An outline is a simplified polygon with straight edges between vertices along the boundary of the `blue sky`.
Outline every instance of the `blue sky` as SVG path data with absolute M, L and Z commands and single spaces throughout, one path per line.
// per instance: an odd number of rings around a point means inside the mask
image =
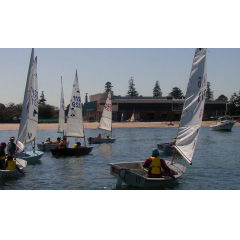
M 131 76 L 134 76 L 137 91 L 142 95 L 151 97 L 154 84 L 158 80 L 164 95 L 167 95 L 173 87 L 178 86 L 185 92 L 193 58 L 194 49 L 174 48 L 151 48 L 147 49 L 139 48 L 125 49 L 117 48 L 113 49 L 75 48 L 36 48 L 35 53 L 38 57 L 38 70 L 39 92 L 44 91 L 49 104 L 59 106 L 60 86 L 60 76 L 63 75 L 63 81 L 65 98 L 65 102 L 68 103 L 70 96 L 76 68 L 78 72 L 82 99 L 85 93 L 93 94 L 104 91 L 104 84 L 108 81 L 112 82 L 115 95 L 126 95 L 128 88 L 128 81 Z M 5 104 L 11 102 L 18 103 L 22 102 L 28 68 L 31 49 L 17 48 L 0 48 L 0 82 L 2 87 L 0 89 L 0 102 Z M 240 49 L 228 48 L 230 49 L 218 49 L 210 48 L 208 51 L 208 79 L 214 92 L 214 97 L 218 97 L 222 93 L 230 97 L 234 91 L 238 91 L 240 88 L 239 80 L 240 72 Z

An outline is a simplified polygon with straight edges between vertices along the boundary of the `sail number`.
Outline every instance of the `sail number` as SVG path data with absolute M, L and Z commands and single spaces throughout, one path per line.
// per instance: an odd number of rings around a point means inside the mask
M 38 105 L 38 91 L 33 89 L 32 87 L 31 89 L 31 103 L 32 105 L 37 107 Z
M 112 112 L 112 105 L 110 104 L 105 104 L 104 108 L 108 111 Z
M 72 107 L 76 108 L 80 108 L 81 103 L 81 99 L 80 96 L 73 96 Z

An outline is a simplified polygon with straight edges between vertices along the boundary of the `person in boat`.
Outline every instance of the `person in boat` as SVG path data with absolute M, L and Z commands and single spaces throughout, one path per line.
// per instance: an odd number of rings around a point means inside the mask
M 15 143 L 14 144 L 15 138 L 13 137 L 11 137 L 7 146 L 7 155 L 10 156 L 15 157 L 17 149 L 17 147 Z
M 60 144 L 61 142 L 61 138 L 59 136 L 54 143 L 55 144 Z
M 4 142 L 3 141 L 0 145 L 0 169 L 5 169 L 6 154 L 5 150 L 6 148 L 6 143 Z
M 67 143 L 68 145 L 67 140 L 67 138 L 65 137 L 64 136 L 59 145 L 59 148 L 67 148 Z
M 49 136 L 44 143 L 45 144 L 52 144 L 52 142 Z
M 175 178 L 174 176 L 176 173 L 168 167 L 165 161 L 159 157 L 159 151 L 158 149 L 154 149 L 152 153 L 152 157 L 149 158 L 145 160 L 144 164 L 143 162 L 143 167 L 147 169 L 148 169 L 148 176 L 151 178 L 158 178 L 170 176 L 170 177 Z
M 103 138 L 102 137 L 101 133 L 100 135 L 99 133 L 97 137 L 95 138 L 99 139 Z
M 80 142 L 76 142 L 73 146 L 72 148 L 75 149 L 77 149 L 81 147 L 81 143 Z
M 6 170 L 15 170 L 16 168 L 16 160 L 13 159 L 13 156 L 7 156 L 6 165 L 5 171 Z

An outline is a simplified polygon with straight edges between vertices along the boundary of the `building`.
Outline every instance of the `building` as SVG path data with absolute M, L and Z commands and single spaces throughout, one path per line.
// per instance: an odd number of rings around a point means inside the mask
M 113 121 L 127 121 L 131 116 L 134 112 L 136 120 L 141 121 L 179 121 L 180 119 L 183 106 L 184 102 L 184 99 L 173 99 L 170 97 L 157 98 L 149 97 L 138 97 L 134 98 L 130 97 L 113 96 L 112 100 L 113 114 Z M 107 96 L 104 92 L 103 94 L 97 94 L 90 96 L 90 101 L 84 105 L 84 119 L 90 121 L 99 121 L 104 107 Z M 213 117 L 220 116 L 225 114 L 226 106 L 226 102 L 222 101 L 208 101 L 205 103 L 204 120 L 210 119 Z

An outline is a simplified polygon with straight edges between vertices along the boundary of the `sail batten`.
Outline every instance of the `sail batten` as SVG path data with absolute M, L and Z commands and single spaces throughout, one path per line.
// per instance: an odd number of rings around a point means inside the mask
M 201 127 L 204 110 L 205 101 L 206 95 L 207 82 L 206 65 L 206 55 L 207 49 L 203 48 L 198 48 L 196 50 L 191 71 L 184 104 L 177 136 L 176 139 L 175 149 L 184 157 L 187 162 L 191 163 L 195 149 L 199 133 Z
M 105 103 L 102 115 L 99 126 L 99 130 L 100 129 L 108 131 L 112 131 L 112 108 L 111 91 L 110 93 L 109 91 L 108 96 L 106 100 L 106 103 Z
M 65 115 L 64 107 L 65 109 L 64 102 L 64 95 L 63 91 L 62 76 L 61 78 L 61 96 L 60 101 L 59 116 L 58 131 L 58 133 L 63 133 L 64 131 Z
M 72 95 L 70 102 L 69 110 L 68 112 L 67 125 L 65 133 L 64 133 L 66 137 L 73 137 L 80 138 L 84 138 L 85 134 L 84 133 L 83 119 L 82 112 L 82 105 L 81 101 L 80 94 L 78 79 L 77 70 L 76 73 L 75 78 L 73 86 Z
M 23 144 L 29 143 L 33 141 L 35 138 L 37 133 L 38 117 L 38 94 L 37 73 L 37 57 L 34 58 L 34 49 L 32 49 L 29 66 L 26 85 L 25 88 L 24 98 L 22 108 L 21 118 L 19 130 L 18 134 L 18 138 L 17 140 Z

